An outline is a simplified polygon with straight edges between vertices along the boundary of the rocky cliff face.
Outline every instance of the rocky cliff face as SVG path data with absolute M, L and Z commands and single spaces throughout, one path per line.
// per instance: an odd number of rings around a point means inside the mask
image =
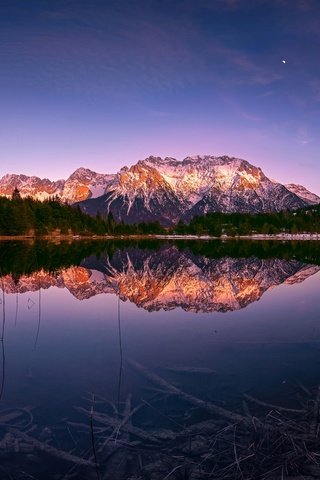
M 82 168 L 78 168 L 64 183 L 61 195 L 62 200 L 72 203 L 79 202 L 91 198 L 99 197 L 104 194 L 105 191 L 115 178 L 115 175 L 111 174 L 101 174 L 91 171 L 93 170 Z
M 48 179 L 43 179 L 33 176 L 11 174 L 7 174 L 0 179 L 0 195 L 4 196 L 11 197 L 14 189 L 18 188 L 22 197 L 30 196 L 33 198 L 40 200 L 44 200 L 51 196 L 56 195 L 60 196 L 64 185 L 64 180 L 60 180 L 53 182 Z
M 18 280 L 9 275 L 3 277 L 1 283 L 6 293 L 23 293 L 52 287 L 66 288 L 80 301 L 98 294 L 118 294 L 123 301 L 129 301 L 149 311 L 166 310 L 181 308 L 186 311 L 195 312 L 232 311 L 244 308 L 253 302 L 258 301 L 267 290 L 283 283 L 292 285 L 301 282 L 320 271 L 320 266 L 307 265 L 295 260 L 285 260 L 273 259 L 263 260 L 253 257 L 240 259 L 227 257 L 212 259 L 194 255 L 188 250 L 181 252 L 174 246 L 166 246 L 154 252 L 133 248 L 117 251 L 113 256 L 91 257 L 84 260 L 81 266 L 64 269 L 54 274 L 40 271 L 28 276 L 21 276 Z
M 295 184 L 286 184 L 285 186 L 288 190 L 296 195 L 304 201 L 310 204 L 320 204 L 320 197 L 306 189 L 304 186 Z
M 51 181 L 48 179 L 42 179 L 35 176 L 18 175 L 14 174 L 8 174 L 0 179 L 0 195 L 11 197 L 13 190 L 17 187 L 22 197 L 30 196 L 39 200 L 45 200 L 53 196 L 58 195 L 62 200 L 72 204 L 90 198 L 94 198 L 103 195 L 107 187 L 114 179 L 115 175 L 100 174 L 84 168 L 79 168 L 66 180 Z
M 227 157 L 198 156 L 188 157 L 181 162 L 171 158 L 150 157 L 129 168 L 122 169 L 106 190 L 105 196 L 94 200 L 89 200 L 82 203 L 81 208 L 92 215 L 98 211 L 106 213 L 111 211 L 116 219 L 131 223 L 146 221 L 157 220 L 164 225 L 170 225 L 177 222 L 180 218 L 186 221 L 190 220 L 193 216 L 215 211 L 229 213 L 233 212 L 252 213 L 283 210 L 299 208 L 310 204 L 309 200 L 304 200 L 290 191 L 283 185 L 268 179 L 260 169 L 241 159 Z
M 5 175 L 0 181 L 0 195 L 11 196 L 14 188 L 18 188 L 22 196 L 30 196 L 42 200 L 57 194 L 62 200 L 72 204 L 78 203 L 85 212 L 96 216 L 98 211 L 105 214 L 112 213 L 116 220 L 130 223 L 158 221 L 164 225 L 172 225 L 180 219 L 188 222 L 193 216 L 215 211 L 229 213 L 233 212 L 252 213 L 293 209 L 320 202 L 320 198 L 303 187 L 291 184 L 286 186 L 268 179 L 261 169 L 244 160 L 226 156 L 217 157 L 211 156 L 186 157 L 182 162 L 172 158 L 149 157 L 128 168 L 124 167 L 116 174 L 100 174 L 84 168 L 79 168 L 66 180 L 52 181 L 23 175 Z

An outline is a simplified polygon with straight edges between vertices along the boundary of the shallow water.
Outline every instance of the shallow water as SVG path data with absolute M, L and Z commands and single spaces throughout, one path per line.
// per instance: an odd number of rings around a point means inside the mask
M 156 462 L 151 447 L 131 433 L 120 431 L 112 438 L 113 430 L 101 425 L 89 411 L 109 413 L 119 424 L 126 400 L 130 394 L 132 408 L 142 403 L 142 407 L 132 418 L 133 424 L 149 433 L 161 427 L 175 431 L 180 426 L 208 419 L 208 415 L 177 396 L 166 395 L 164 387 L 149 380 L 129 362 L 133 360 L 178 388 L 206 401 L 210 401 L 231 411 L 240 411 L 244 392 L 269 402 L 296 407 L 298 395 L 319 384 L 320 350 L 320 321 L 319 298 L 320 266 L 297 257 L 297 246 L 248 245 L 235 255 L 235 249 L 218 243 L 206 244 L 204 254 L 198 245 L 158 243 L 93 245 L 1 244 L 1 318 L 3 329 L 1 367 L 0 434 L 1 478 L 27 479 L 100 478 L 181 478 L 181 467 L 167 477 L 175 463 L 162 464 L 157 472 L 143 467 Z M 62 451 L 94 462 L 93 442 L 97 448 L 98 474 L 95 466 L 83 467 L 59 456 Z M 120 464 L 112 465 L 112 447 L 122 441 L 127 444 L 120 449 Z M 32 443 L 32 438 L 60 452 L 43 452 L 40 445 Z M 22 415 L 7 422 L 1 421 L 7 413 L 14 411 Z M 108 436 L 110 440 L 104 448 L 100 447 Z M 28 435 L 27 439 L 18 435 L 17 430 Z M 184 473 L 185 478 L 198 478 Z

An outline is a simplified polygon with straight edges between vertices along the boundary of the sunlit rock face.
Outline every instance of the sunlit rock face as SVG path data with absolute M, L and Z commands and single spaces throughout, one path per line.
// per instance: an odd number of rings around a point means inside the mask
M 103 195 L 106 189 L 114 179 L 115 175 L 109 174 L 102 174 L 94 172 L 92 170 L 84 168 L 79 168 L 65 181 L 61 195 L 62 200 L 66 201 L 69 203 L 73 203 L 85 200 L 89 198 L 95 198 Z
M 129 301 L 148 311 L 169 310 L 180 308 L 189 312 L 224 312 L 238 310 L 260 299 L 267 290 L 283 283 L 290 285 L 300 283 L 320 270 L 319 266 L 307 265 L 295 260 L 268 259 L 264 260 L 255 257 L 245 258 L 235 258 L 227 257 L 212 259 L 196 255 L 187 250 L 180 252 L 177 247 L 167 245 L 157 251 L 143 250 L 135 248 L 118 250 L 111 256 L 105 255 L 98 259 L 93 256 L 84 260 L 80 266 L 63 269 L 52 274 L 41 271 L 15 278 L 10 275 L 2 277 L 0 285 L 6 293 L 23 293 L 52 287 L 67 288 L 78 300 L 84 300 L 99 294 L 116 294 L 124 301 Z
M 102 174 L 94 172 L 91 169 L 79 168 L 65 180 L 52 181 L 34 176 L 19 175 L 13 174 L 7 174 L 0 179 L 0 195 L 8 197 L 11 197 L 14 189 L 18 187 L 21 197 L 31 197 L 35 199 L 43 201 L 51 197 L 58 196 L 61 200 L 72 204 L 76 202 L 82 201 L 88 198 L 95 198 L 104 194 L 107 187 L 114 179 L 116 175 L 108 174 Z
M 55 195 L 61 195 L 64 184 L 64 180 L 52 181 L 34 176 L 30 176 L 13 174 L 7 174 L 0 179 L 0 195 L 2 196 L 11 197 L 14 189 L 17 187 L 22 197 L 31 197 L 35 199 L 43 201 Z
M 220 212 L 229 213 L 233 212 L 252 213 L 294 209 L 320 202 L 320 198 L 308 191 L 305 187 L 293 184 L 283 185 L 266 177 L 261 169 L 242 159 L 225 156 L 199 155 L 185 158 L 182 162 L 170 157 L 163 158 L 151 156 L 129 167 L 124 167 L 116 174 L 108 174 L 98 173 L 86 168 L 79 168 L 65 180 L 52 181 L 24 175 L 6 175 L 0 179 L 0 195 L 11 197 L 14 187 L 18 188 L 22 197 L 30 196 L 41 201 L 57 195 L 65 202 L 78 205 L 87 213 L 95 215 L 99 212 L 106 215 L 111 212 L 116 220 L 128 223 L 159 221 L 164 226 L 173 225 L 179 220 L 189 221 L 192 217 L 210 212 Z
M 98 211 L 106 213 L 112 212 L 116 220 L 131 223 L 157 220 L 164 225 L 172 225 L 180 219 L 188 221 L 193 217 L 211 212 L 220 212 L 229 213 L 234 212 L 251 213 L 277 211 L 302 207 L 310 203 L 307 198 L 302 199 L 299 195 L 290 191 L 283 185 L 267 178 L 260 168 L 254 166 L 244 160 L 227 156 L 218 157 L 208 156 L 186 157 L 182 162 L 170 157 L 163 159 L 159 157 L 149 157 L 128 168 L 124 167 L 106 189 L 104 196 L 83 202 L 80 207 L 88 213 L 94 214 Z
M 304 186 L 295 184 L 286 184 L 285 187 L 290 191 L 301 198 L 303 200 L 309 203 L 310 204 L 320 204 L 320 197 L 306 189 Z
M 116 221 L 123 221 L 126 223 L 133 223 L 159 221 L 164 225 L 168 226 L 178 221 L 182 215 L 184 210 L 183 204 L 172 187 L 161 174 L 157 169 L 146 163 L 140 162 L 129 168 L 122 168 L 113 181 L 110 183 L 103 196 L 92 200 L 88 200 L 79 204 L 84 212 L 94 215 L 99 211 L 106 215 L 111 211 Z

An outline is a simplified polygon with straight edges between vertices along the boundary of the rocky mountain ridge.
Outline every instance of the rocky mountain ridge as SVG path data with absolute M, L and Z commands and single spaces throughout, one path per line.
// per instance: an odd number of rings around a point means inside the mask
M 298 196 L 303 200 L 310 203 L 311 204 L 319 204 L 320 202 L 320 197 L 317 195 L 311 192 L 303 186 L 298 184 L 286 184 L 285 187 L 290 191 Z
M 207 155 L 203 156 L 186 157 L 182 162 L 170 157 L 163 159 L 159 157 L 149 157 L 128 168 L 121 169 L 102 197 L 86 200 L 80 204 L 81 208 L 89 214 L 94 214 L 98 211 L 106 215 L 111 212 L 117 221 L 123 221 L 127 223 L 133 223 L 158 220 L 161 224 L 169 226 L 177 222 L 181 219 L 188 222 L 192 217 L 214 211 L 226 213 L 252 213 L 276 211 L 300 208 L 314 203 L 311 199 L 307 199 L 305 193 L 303 198 L 287 189 L 284 185 L 271 180 L 263 173 L 261 169 L 252 165 L 245 160 L 226 156 L 216 157 Z
M 14 188 L 18 188 L 22 196 L 30 196 L 42 200 L 57 194 L 62 200 L 72 204 L 78 203 L 85 212 L 95 215 L 99 212 L 106 215 L 111 212 L 117 221 L 132 223 L 157 220 L 164 225 L 171 225 L 180 220 L 189 221 L 193 216 L 215 211 L 227 213 L 239 212 L 252 213 L 295 209 L 320 202 L 320 198 L 303 187 L 295 184 L 283 185 L 267 177 L 260 168 L 254 166 L 245 160 L 233 157 L 204 155 L 187 157 L 181 162 L 171 157 L 162 158 L 151 156 L 129 167 L 124 167 L 116 174 L 100 174 L 84 168 L 79 168 L 66 180 L 52 181 L 23 175 L 6 175 L 0 179 L 0 195 L 10 196 Z
M 52 287 L 65 288 L 79 300 L 85 300 L 99 294 L 117 294 L 122 301 L 130 301 L 139 307 L 149 311 L 168 310 L 179 308 L 189 312 L 223 312 L 239 310 L 260 299 L 267 290 L 283 283 L 290 285 L 300 283 L 320 271 L 320 267 L 315 265 L 307 265 L 296 260 L 246 258 L 236 258 L 226 257 L 214 259 L 194 255 L 188 250 L 180 252 L 177 247 L 166 245 L 158 251 L 142 250 L 135 248 L 118 251 L 112 256 L 104 255 L 98 259 L 93 256 L 84 260 L 81 265 L 63 269 L 53 274 L 41 270 L 30 275 L 22 275 L 18 280 L 9 275 L 1 277 L 1 285 L 6 293 L 24 293 Z
M 52 181 L 48 179 L 44 179 L 34 176 L 11 174 L 7 174 L 0 179 L 0 195 L 4 196 L 11 197 L 13 190 L 17 188 L 23 198 L 29 196 L 42 201 L 54 196 L 58 195 L 61 200 L 72 204 L 90 198 L 94 198 L 104 194 L 107 187 L 115 178 L 115 174 L 101 174 L 85 168 L 80 167 L 67 178 L 67 180 L 62 180 Z

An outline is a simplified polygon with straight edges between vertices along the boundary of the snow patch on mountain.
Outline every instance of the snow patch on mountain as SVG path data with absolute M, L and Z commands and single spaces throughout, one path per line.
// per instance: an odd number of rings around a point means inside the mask
M 186 157 L 182 162 L 170 157 L 163 158 L 152 156 L 138 162 L 130 167 L 124 167 L 116 174 L 103 174 L 81 167 L 71 174 L 67 180 L 60 180 L 56 182 L 32 176 L 18 175 L 6 175 L 0 179 L 0 195 L 11 196 L 16 186 L 23 197 L 28 196 L 42 200 L 57 194 L 62 200 L 71 204 L 78 203 L 84 211 L 94 215 L 99 211 L 105 214 L 112 212 L 116 220 L 129 223 L 158 221 L 165 225 L 172 225 L 180 219 L 188 222 L 193 216 L 215 211 L 229 213 L 234 212 L 253 213 L 294 209 L 320 202 L 320 198 L 300 185 L 283 185 L 267 177 L 259 167 L 254 166 L 245 160 L 226 156 L 197 155 Z
M 309 203 L 310 204 L 320 204 L 320 197 L 317 195 L 309 191 L 308 189 L 301 185 L 297 184 L 286 184 L 285 186 L 288 190 L 296 195 L 303 200 Z
M 49 198 L 58 195 L 64 202 L 73 203 L 90 198 L 95 198 L 103 195 L 106 189 L 114 179 L 115 175 L 109 174 L 100 174 L 84 168 L 79 168 L 66 180 L 51 181 L 48 179 L 42 179 L 35 176 L 31 176 L 12 174 L 6 174 L 0 180 L 0 195 L 8 197 L 11 197 L 14 189 L 17 188 L 23 198 L 30 196 L 35 199 L 43 201 Z
M 107 213 L 112 212 L 117 221 L 123 221 L 129 223 L 158 220 L 164 225 L 172 225 L 180 219 L 189 221 L 193 216 L 215 211 L 229 213 L 233 212 L 254 213 L 300 208 L 311 203 L 301 198 L 281 184 L 267 178 L 260 168 L 252 165 L 245 160 L 226 156 L 217 157 L 208 155 L 187 157 L 181 161 L 168 157 L 164 158 L 152 156 L 138 162 L 129 168 L 123 167 L 106 188 L 105 196 L 93 203 L 89 201 L 83 203 L 82 208 L 87 212 L 93 214 L 98 211 Z
M 79 168 L 65 181 L 62 193 L 62 200 L 72 203 L 78 202 L 90 198 L 95 198 L 103 195 L 106 189 L 114 179 L 115 175 L 97 173 L 89 169 L 81 167 Z
M 64 181 L 60 180 L 52 182 L 48 179 L 41 179 L 35 176 L 31 176 L 12 174 L 5 174 L 0 180 L 0 195 L 8 197 L 11 197 L 14 189 L 18 188 L 22 197 L 30 196 L 34 198 L 42 201 L 54 195 L 60 195 L 63 189 Z

